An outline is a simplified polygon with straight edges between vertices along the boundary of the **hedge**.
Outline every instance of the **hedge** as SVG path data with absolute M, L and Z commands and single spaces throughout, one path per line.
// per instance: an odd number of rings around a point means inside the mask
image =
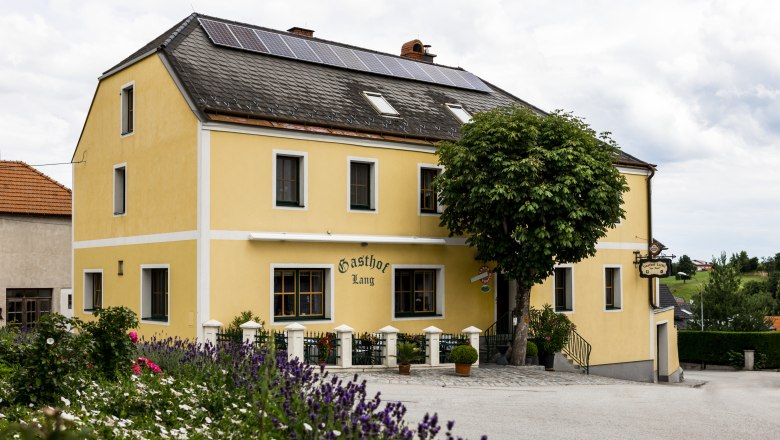
M 734 332 L 700 331 L 680 330 L 678 334 L 679 361 L 721 365 L 729 365 L 728 351 L 744 352 L 742 350 L 753 350 L 766 356 L 766 363 L 765 368 L 780 368 L 780 332 Z

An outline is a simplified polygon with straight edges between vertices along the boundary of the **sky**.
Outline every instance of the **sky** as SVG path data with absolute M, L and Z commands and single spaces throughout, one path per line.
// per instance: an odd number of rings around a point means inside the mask
M 25 0 L 3 2 L 0 12 L 0 159 L 24 161 L 71 188 L 70 165 L 42 165 L 70 162 L 100 74 L 194 11 L 280 30 L 296 26 L 316 30 L 314 36 L 398 55 L 402 43 L 417 37 L 430 46 L 439 64 L 462 67 L 544 110 L 564 109 L 584 118 L 597 132 L 608 131 L 624 151 L 658 166 L 653 182 L 653 235 L 670 249 L 666 253 L 707 260 L 723 252 L 747 251 L 750 256 L 766 257 L 780 252 L 780 43 L 780 1 L 659 0 L 655 1 L 448 0 L 444 1 L 372 0 L 258 0 L 204 1 Z

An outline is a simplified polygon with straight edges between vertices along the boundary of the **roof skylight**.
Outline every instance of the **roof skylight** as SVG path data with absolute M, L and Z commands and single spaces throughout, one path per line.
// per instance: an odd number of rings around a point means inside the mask
M 472 118 L 470 114 L 459 104 L 446 104 L 447 107 L 454 116 L 462 123 L 466 123 L 470 122 Z
M 371 104 L 381 115 L 386 116 L 399 116 L 399 114 L 389 103 L 381 94 L 373 92 L 364 91 L 363 93 Z

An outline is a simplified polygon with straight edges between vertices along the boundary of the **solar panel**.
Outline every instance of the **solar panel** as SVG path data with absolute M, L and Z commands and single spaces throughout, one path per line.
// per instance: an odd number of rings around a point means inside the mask
M 353 51 L 362 62 L 368 67 L 371 72 L 386 75 L 390 75 L 390 71 L 383 65 L 373 53 L 360 51 Z
M 245 49 L 257 52 L 268 53 L 268 50 L 259 39 L 253 30 L 245 27 L 230 24 L 228 27 L 241 45 Z
M 362 71 L 366 71 L 387 76 L 410 79 L 443 85 L 488 92 L 490 88 L 476 76 L 466 71 L 431 64 L 405 58 L 400 58 L 303 38 L 283 33 L 271 32 L 203 18 L 198 19 L 213 44 L 256 52 L 267 53 L 282 57 Z
M 255 32 L 259 38 L 272 54 L 289 58 L 297 58 L 284 42 L 279 34 L 269 32 L 257 29 L 255 29 Z
M 329 45 L 314 41 L 309 41 L 309 46 L 318 56 L 325 64 L 341 67 L 345 67 L 344 63 L 338 58 Z
M 201 19 L 200 22 L 212 41 L 216 44 L 228 46 L 230 47 L 241 48 L 240 44 L 232 34 L 225 23 L 213 21 L 211 20 Z
M 330 45 L 331 48 L 342 61 L 346 67 L 350 68 L 364 71 L 368 69 L 357 57 L 352 49 L 345 48 L 340 46 Z
M 306 40 L 286 35 L 281 35 L 282 38 L 293 52 L 298 59 L 319 63 L 322 62 L 318 56 L 313 52 Z

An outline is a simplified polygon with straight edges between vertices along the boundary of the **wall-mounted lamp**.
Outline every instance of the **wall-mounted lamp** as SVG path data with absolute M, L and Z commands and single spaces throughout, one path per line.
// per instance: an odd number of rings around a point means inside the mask
M 118 260 L 118 274 L 119 276 L 123 276 L 124 272 L 124 264 L 123 260 Z

